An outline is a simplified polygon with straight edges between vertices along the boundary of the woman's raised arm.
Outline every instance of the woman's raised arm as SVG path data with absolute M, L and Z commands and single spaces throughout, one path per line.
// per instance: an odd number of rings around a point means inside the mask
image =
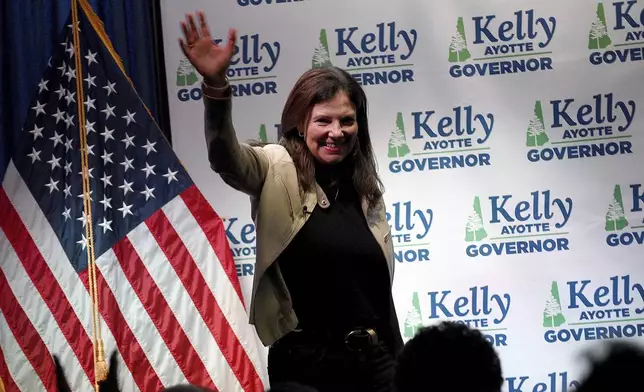
M 184 37 L 179 39 L 179 43 L 186 57 L 203 77 L 203 99 L 205 107 L 205 135 L 208 151 L 208 158 L 212 169 L 219 174 L 226 183 L 238 190 L 253 196 L 259 195 L 269 167 L 269 160 L 262 149 L 239 143 L 232 121 L 232 105 L 231 88 L 227 81 L 226 73 L 234 52 L 237 31 L 230 29 L 226 46 L 220 46 L 214 43 L 205 19 L 203 12 L 198 12 L 199 27 L 197 27 L 194 16 L 190 14 L 186 15 L 186 21 L 182 21 L 181 25 Z

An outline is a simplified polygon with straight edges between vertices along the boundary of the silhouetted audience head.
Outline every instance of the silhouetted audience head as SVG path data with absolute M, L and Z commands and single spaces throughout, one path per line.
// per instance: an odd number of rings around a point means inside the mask
M 266 392 L 318 392 L 318 390 L 312 387 L 306 386 L 298 383 L 292 382 L 286 382 L 284 383 L 276 384 L 269 390 Z
M 452 322 L 443 322 L 437 325 L 422 328 L 411 340 L 406 343 L 397 360 L 395 380 L 396 392 L 446 391 L 455 392 L 500 392 L 503 382 L 503 378 L 500 360 L 494 348 L 478 330 L 472 329 L 463 324 Z
M 117 375 L 118 373 L 118 367 L 117 352 L 115 351 L 111 354 L 108 366 L 108 372 L 106 380 L 99 382 L 99 392 L 120 392 L 118 385 Z M 54 355 L 53 358 L 55 367 L 57 386 L 57 392 L 72 392 L 64 373 L 64 370 L 57 356 Z
M 115 350 L 110 357 L 107 379 L 99 383 L 99 392 L 120 392 L 117 376 L 118 372 L 118 366 L 117 353 Z M 55 366 L 57 382 L 57 392 L 72 392 L 64 373 L 64 370 L 57 356 L 53 356 Z M 207 388 L 187 384 L 185 385 L 179 385 L 170 387 L 162 390 L 162 392 L 216 392 Z
M 591 368 L 589 373 L 581 383 L 580 387 L 576 389 L 576 392 L 603 392 L 640 391 L 644 390 L 644 380 L 642 372 L 644 372 L 644 349 L 635 345 L 626 343 L 612 343 L 607 345 L 608 351 L 602 358 L 591 358 Z

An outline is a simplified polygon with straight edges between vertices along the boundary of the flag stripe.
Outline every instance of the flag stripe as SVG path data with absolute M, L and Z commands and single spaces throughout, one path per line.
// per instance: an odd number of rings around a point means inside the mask
M 170 352 L 189 383 L 198 385 L 202 380 L 202 374 L 207 374 L 205 367 L 199 358 L 182 328 L 161 292 L 145 267 L 139 255 L 134 248 L 129 238 L 125 237 L 112 248 L 124 273 L 167 346 Z
M 237 274 L 232 252 L 229 246 L 226 238 L 224 225 L 221 219 L 195 185 L 194 185 L 184 191 L 181 195 L 193 216 L 199 225 L 204 231 L 211 246 L 220 261 L 225 272 L 233 286 L 242 304 L 244 303 L 243 295 Z
M 225 234 L 212 242 L 206 235 L 210 226 L 215 228 L 220 220 L 212 221 L 205 220 L 205 228 L 199 226 L 198 222 L 192 214 L 192 211 L 205 211 L 212 208 L 203 197 L 193 197 L 193 190 L 190 188 L 183 192 L 181 200 L 175 199 L 162 208 L 193 259 L 198 261 L 197 265 L 205 279 L 207 285 L 217 302 L 236 336 L 240 338 L 240 342 L 251 359 L 256 371 L 262 371 L 262 380 L 268 380 L 265 367 L 260 361 L 262 345 L 253 326 L 248 322 L 248 315 L 244 305 L 234 293 L 234 288 L 222 264 L 227 260 L 220 260 L 214 249 L 206 244 L 214 243 L 216 246 L 230 249 Z M 232 257 L 226 262 L 234 263 Z M 189 206 L 186 201 L 193 203 Z
M 22 221 L 26 229 L 30 234 L 36 247 L 49 267 L 52 273 L 88 335 L 91 336 L 91 299 L 87 290 L 84 290 L 78 275 L 70 263 L 53 229 L 40 208 L 29 189 L 18 172 L 12 159 L 5 175 L 4 184 L 4 189 L 8 198 Z
M 102 275 L 113 294 L 118 307 L 123 314 L 124 319 L 141 346 L 164 387 L 186 383 L 186 378 L 165 344 L 163 339 L 141 301 L 121 267 L 114 250 L 108 250 L 97 260 L 97 265 L 101 271 Z
M 74 314 L 54 278 L 50 275 L 51 271 L 46 266 L 43 259 L 35 245 L 31 236 L 27 235 L 22 222 L 10 203 L 5 199 L 4 208 L 0 208 L 3 215 L 12 224 L 4 225 L 0 221 L 0 249 L 4 249 L 3 262 L 0 266 L 17 301 L 24 311 L 27 317 L 41 335 L 46 346 L 51 353 L 57 355 L 64 361 L 69 361 L 72 366 L 69 372 L 71 376 L 69 382 L 75 389 L 91 387 L 91 383 L 79 362 L 77 353 L 68 342 L 86 331 L 79 325 L 66 325 L 62 322 L 55 322 L 56 314 L 63 320 L 70 318 L 70 324 L 74 322 L 70 314 Z M 68 328 L 71 338 L 65 337 L 61 324 Z M 51 295 L 48 303 L 47 298 L 42 293 L 48 289 Z M 0 189 L 0 203 L 6 194 Z M 6 235 L 7 231 L 11 233 L 10 237 Z M 82 350 L 81 346 L 77 348 L 78 352 Z M 91 352 L 91 344 L 87 349 Z M 31 270 L 27 270 L 27 265 Z
M 2 382 L 6 392 L 19 392 L 20 390 L 14 381 L 12 376 L 9 371 L 7 363 L 5 360 L 4 352 L 2 346 L 2 338 L 0 338 L 0 382 Z M 4 332 L 1 334 L 7 333 L 7 335 L 10 335 L 8 331 Z M 0 322 L 0 326 L 5 324 L 4 322 Z M 4 329 L 0 327 L 0 331 L 4 331 Z M 6 337 L 9 338 L 9 336 Z
M 91 388 L 91 384 L 73 351 L 67 342 L 58 325 L 53 319 L 46 303 L 38 293 L 37 289 L 25 270 L 17 255 L 14 251 L 4 233 L 0 230 L 0 248 L 4 249 L 3 262 L 0 268 L 5 276 L 10 289 L 29 320 L 36 328 L 51 355 L 57 355 L 62 363 L 67 362 L 66 372 L 70 386 L 75 390 Z M 88 348 L 91 354 L 92 345 Z
M 51 226 L 39 207 L 17 170 L 12 160 L 6 172 L 4 182 L 5 190 L 16 211 L 21 218 L 26 228 L 32 236 L 34 243 L 37 247 L 79 319 L 83 323 L 83 327 L 88 335 L 92 335 L 91 300 L 87 286 L 87 281 L 83 281 L 69 262 L 66 255 Z M 117 347 L 110 329 L 106 328 L 104 321 L 101 319 L 103 345 L 107 357 Z M 124 383 L 132 384 L 132 374 L 124 367 L 118 374 Z
M 235 265 L 222 227 L 219 226 L 222 234 L 218 234 L 215 230 L 221 222 L 205 199 L 201 195 L 194 185 L 181 194 L 182 204 L 177 199 L 162 208 L 188 251 L 189 256 L 194 260 L 202 260 L 198 265 L 201 271 L 201 276 L 207 278 L 200 284 L 210 288 L 209 301 L 203 305 L 205 309 L 216 309 L 212 313 L 213 321 L 209 326 L 216 337 L 221 349 L 245 390 L 261 390 L 263 384 L 257 370 L 258 364 L 249 358 L 258 359 L 257 342 L 240 341 L 238 336 L 257 337 L 254 328 L 248 323 L 248 316 L 242 302 L 234 296 L 234 283 L 239 281 L 236 274 L 231 282 L 226 265 Z M 220 252 L 231 256 L 227 259 L 219 259 L 215 249 L 223 247 L 228 252 Z M 202 213 L 202 219 L 196 219 L 194 213 Z M 219 337 L 222 333 L 231 331 L 229 336 Z M 221 324 L 229 327 L 222 330 Z M 204 216 L 210 216 L 212 220 L 205 219 Z M 207 242 L 212 246 L 203 246 Z M 200 225 L 200 220 L 204 226 Z
M 52 228 L 18 172 L 12 160 L 5 173 L 4 182 L 4 188 L 7 195 L 26 228 L 32 236 L 34 243 L 47 263 L 83 326 L 89 336 L 92 332 L 91 303 L 86 276 L 86 271 L 79 276 L 69 262 L 65 253 Z M 106 357 L 116 348 L 116 343 L 110 329 L 106 328 L 105 321 L 101 318 L 102 336 Z M 133 376 L 127 367 L 123 366 L 119 372 L 119 380 L 122 379 L 123 385 L 133 385 Z M 122 323 L 123 328 L 127 328 L 126 324 Z M 140 365 L 137 370 L 143 371 Z M 148 364 L 148 369 L 152 367 Z
M 123 357 L 115 346 L 113 350 L 116 350 L 118 371 L 117 377 L 119 390 L 120 391 L 139 392 L 140 390 L 135 382 L 135 380 L 132 374 L 128 368 Z M 136 373 L 141 370 L 136 369 Z
M 58 284 L 80 321 L 88 336 L 92 333 L 91 327 L 92 323 L 91 316 L 91 300 L 88 290 L 83 290 L 82 282 L 70 263 L 53 229 L 42 212 L 30 191 L 11 161 L 5 177 L 5 189 L 7 196 L 13 205 L 16 212 L 20 216 L 25 227 L 32 237 L 34 244 L 49 267 Z
M 54 362 L 44 342 L 18 302 L 11 289 L 3 271 L 0 269 L 0 315 L 2 321 L 0 339 L 3 348 L 9 353 L 18 351 L 11 349 L 11 341 L 15 341 L 37 375 L 41 383 L 47 391 L 56 391 Z M 27 371 L 24 364 L 16 360 L 12 360 L 13 374 L 24 383 L 36 377 L 23 376 L 23 372 Z M 25 390 L 39 390 L 30 388 Z
M 102 314 L 100 316 L 100 334 L 103 341 L 105 360 L 108 361 L 113 352 L 116 351 L 119 370 L 117 376 L 119 390 L 138 391 L 139 389 L 136 385 L 131 369 L 129 369 L 119 351 L 120 347 L 119 348 L 110 327 L 106 322 Z M 80 274 L 76 275 L 79 280 L 78 286 L 83 285 L 87 294 L 87 298 L 91 300 L 89 297 L 89 283 L 87 273 L 89 272 L 86 270 Z M 99 290 L 99 313 L 103 310 L 101 293 Z M 90 309 L 88 304 L 87 318 L 84 321 L 91 323 Z M 122 324 L 120 328 L 128 329 L 126 324 Z M 97 281 L 101 272 L 97 269 Z M 124 346 L 129 350 L 133 350 L 128 345 Z M 138 368 L 137 371 L 141 372 L 143 368 Z M 138 345 L 135 339 L 133 343 Z M 68 263 L 59 263 L 63 265 Z M 118 308 L 114 310 L 118 311 Z
M 222 387 L 237 390 L 241 388 L 235 375 L 220 350 L 216 337 L 210 333 L 203 316 L 196 304 L 204 301 L 191 297 L 191 289 L 199 290 L 198 285 L 200 275 L 199 270 L 195 269 L 196 275 L 190 275 L 191 258 L 177 259 L 170 253 L 165 253 L 168 247 L 172 249 L 181 249 L 183 245 L 171 226 L 158 226 L 163 220 L 159 218 L 164 216 L 163 211 L 159 210 L 143 224 L 128 235 L 138 254 L 155 255 L 146 257 L 143 261 L 156 284 L 168 302 L 172 310 L 183 327 L 195 350 L 204 363 L 213 383 L 210 388 Z M 159 243 L 150 239 L 158 232 L 163 232 L 164 239 Z M 203 296 L 208 287 L 203 287 L 199 296 Z M 178 239 L 176 241 L 168 241 L 165 236 Z
M 208 359 L 203 349 L 209 345 L 216 344 L 211 335 L 209 340 L 202 334 L 192 335 L 197 339 L 190 339 L 190 331 L 197 332 L 202 322 L 193 302 L 182 285 L 166 256 L 154 240 L 148 228 L 154 225 L 147 222 L 138 226 L 128 234 L 128 238 L 133 248 L 133 255 L 146 255 L 133 263 L 129 263 L 130 268 L 135 267 L 132 271 L 139 279 L 143 278 L 143 285 L 149 280 L 154 289 L 149 297 L 153 298 L 157 296 L 166 302 L 159 301 L 158 306 L 165 309 L 174 317 L 178 325 L 175 338 L 185 339 L 185 344 L 181 343 L 181 357 L 176 360 L 185 363 L 186 377 L 192 384 L 210 388 L 216 387 L 214 382 L 204 363 L 204 359 Z M 158 210 L 153 216 L 163 214 L 162 210 Z M 139 265 L 144 272 L 137 272 L 136 269 Z M 173 246 L 180 247 L 181 243 L 174 243 Z M 189 259 L 182 262 L 189 263 Z M 163 233 L 168 236 L 172 233 Z
M 204 324 L 211 333 L 222 355 L 228 363 L 221 363 L 219 368 L 230 367 L 236 379 L 241 381 L 245 375 L 257 377 L 252 364 L 246 355 L 238 339 L 225 317 L 222 317 L 222 311 L 195 262 L 162 209 L 148 219 L 147 224 L 150 231 L 164 253 L 190 297 L 195 308 Z M 234 384 L 236 380 L 230 380 L 226 383 L 218 382 L 218 386 L 227 385 L 230 381 Z
M 31 235 L 24 225 L 22 220 L 13 207 L 4 189 L 0 187 L 0 227 L 19 258 L 25 271 L 42 297 L 65 338 L 79 361 L 89 380 L 93 384 L 93 356 L 91 348 L 93 346 L 91 341 L 80 321 L 33 241 Z
M 140 391 L 157 391 L 162 389 L 163 385 L 157 374 L 153 368 L 139 342 L 132 332 L 121 311 L 114 295 L 103 276 L 101 270 L 97 268 L 96 274 L 97 288 L 99 299 L 99 310 L 105 323 L 111 331 L 114 337 L 119 351 L 126 366 Z M 87 286 L 88 281 L 87 276 L 87 270 L 79 276 Z M 125 368 L 120 372 L 125 373 Z
M 211 246 L 206 246 L 210 243 L 204 232 L 198 225 L 183 199 L 175 199 L 162 208 L 193 259 L 197 261 L 197 265 L 205 279 L 209 289 L 217 300 L 234 333 L 240 338 L 240 342 L 250 358 L 257 371 L 261 371 L 261 380 L 268 380 L 265 365 L 259 360 L 266 355 L 258 350 L 265 350 L 253 326 L 248 321 L 248 315 L 242 303 L 234 294 L 234 289 L 226 274 L 220 261 Z M 204 198 L 195 198 L 206 206 L 194 205 L 193 210 L 210 208 Z M 224 242 L 221 246 L 228 247 L 228 243 Z

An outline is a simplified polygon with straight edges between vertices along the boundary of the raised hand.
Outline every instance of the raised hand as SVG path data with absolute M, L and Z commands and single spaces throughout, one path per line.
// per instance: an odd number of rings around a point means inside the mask
M 198 14 L 200 25 L 198 29 L 193 14 L 186 14 L 186 21 L 181 21 L 181 27 L 185 38 L 179 38 L 179 43 L 186 57 L 200 74 L 202 75 L 208 84 L 217 84 L 222 83 L 225 79 L 225 73 L 229 66 L 234 52 L 236 37 L 236 32 L 233 28 L 229 30 L 227 44 L 223 47 L 213 43 L 203 12 L 199 11 Z

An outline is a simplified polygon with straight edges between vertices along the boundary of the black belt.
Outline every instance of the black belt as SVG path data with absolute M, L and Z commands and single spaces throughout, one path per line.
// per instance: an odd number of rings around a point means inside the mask
M 305 330 L 296 330 L 288 334 L 276 343 L 280 345 L 294 345 L 307 344 L 320 345 L 326 347 L 342 347 L 352 352 L 363 352 L 377 347 L 381 342 L 376 330 L 373 328 L 357 328 L 344 333 L 325 332 Z

